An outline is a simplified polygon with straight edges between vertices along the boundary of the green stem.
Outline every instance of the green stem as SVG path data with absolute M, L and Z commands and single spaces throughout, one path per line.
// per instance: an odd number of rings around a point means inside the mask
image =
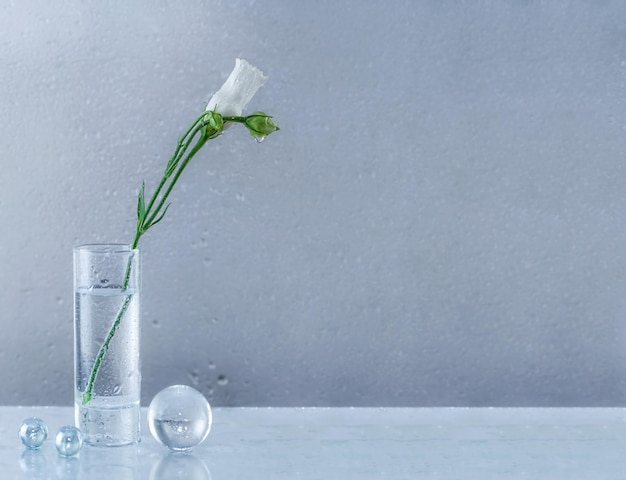
M 148 217 L 146 223 L 150 226 L 162 209 L 174 186 L 185 168 L 189 162 L 208 140 L 208 137 L 202 135 L 188 155 L 183 161 L 180 166 L 176 171 L 173 178 L 158 204 L 153 214 Z
M 94 384 L 101 365 L 102 360 L 108 349 L 110 343 L 119 327 L 121 320 L 129 305 L 132 299 L 133 295 L 131 294 L 125 297 L 124 301 L 106 338 L 98 353 L 91 372 L 87 388 L 86 389 L 82 396 L 82 404 L 85 405 L 92 399 Z
M 224 116 L 222 117 L 224 121 L 224 122 L 231 121 L 229 122 L 241 123 L 245 123 L 246 119 L 246 117 L 244 116 Z
M 197 134 L 201 130 L 203 126 L 200 122 L 205 118 L 205 113 L 195 120 L 191 127 L 187 130 L 178 143 L 177 147 L 168 164 L 169 165 L 171 161 L 177 165 L 181 158 L 186 152 L 189 146 Z M 146 208 L 145 214 L 147 215 L 151 210 L 162 189 L 170 176 L 167 173 L 167 168 L 159 183 Z M 145 223 L 145 217 L 142 225 L 138 225 L 134 239 L 132 244 L 132 248 L 136 248 L 140 237 L 144 232 L 142 227 Z M 161 209 L 157 207 L 156 213 L 157 215 Z M 183 141 L 190 135 L 191 135 L 188 141 Z
M 177 169 L 165 193 L 158 204 L 155 210 L 146 221 L 145 217 L 143 222 L 138 223 L 133 241 L 131 245 L 131 253 L 127 264 L 122 287 L 122 292 L 127 290 L 130 279 L 132 260 L 140 238 L 145 231 L 143 227 L 146 223 L 149 227 L 164 206 L 165 202 L 184 169 L 191 159 L 202 147 L 209 138 L 202 134 L 196 144 Z M 133 295 L 129 294 L 125 298 L 105 339 L 98 352 L 92 368 L 87 386 L 82 396 L 82 404 L 86 405 L 92 398 L 96 379 L 103 359 L 129 305 Z M 204 113 L 192 125 L 182 137 L 170 161 L 179 162 L 181 157 L 185 154 L 190 144 L 203 127 L 201 122 L 204 117 Z M 146 209 L 145 215 L 147 217 L 160 193 L 170 176 L 164 174 Z M 184 140 L 191 135 L 185 143 Z
M 166 212 L 167 207 L 163 210 L 165 203 L 183 171 L 190 161 L 209 139 L 215 138 L 222 130 L 223 125 L 220 121 L 216 126 L 215 117 L 208 117 L 206 110 L 196 119 L 180 139 L 174 152 L 155 191 L 146 207 L 138 207 L 138 220 L 124 277 L 122 292 L 126 292 L 130 282 L 132 262 L 138 243 L 142 235 L 155 224 L 159 222 Z M 127 294 L 104 341 L 97 354 L 89 379 L 88 384 L 82 396 L 82 405 L 87 404 L 92 399 L 95 382 L 104 357 L 115 334 L 120 325 L 124 315 L 132 300 L 133 294 Z M 223 122 L 245 123 L 247 117 L 239 116 L 222 116 Z M 200 137 L 188 154 L 187 151 L 199 132 Z M 143 206 L 143 186 L 139 203 Z M 169 184 L 162 196 L 161 193 L 169 179 Z

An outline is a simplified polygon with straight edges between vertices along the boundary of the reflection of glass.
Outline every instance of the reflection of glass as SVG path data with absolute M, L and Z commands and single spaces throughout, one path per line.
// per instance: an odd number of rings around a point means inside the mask
M 46 478 L 46 473 L 47 459 L 45 454 L 39 450 L 25 450 L 20 457 L 19 462 L 20 469 L 26 474 L 28 478 Z
M 139 446 L 137 444 L 115 448 L 109 448 L 105 449 L 88 446 L 84 446 L 80 453 L 80 478 L 88 480 L 92 478 L 115 480 L 132 480 L 141 479 L 143 480 L 144 476 L 139 476 L 140 463 L 139 460 Z
M 194 455 L 182 454 L 170 454 L 163 457 L 153 468 L 150 475 L 150 480 L 211 480 L 210 471 L 204 462 Z

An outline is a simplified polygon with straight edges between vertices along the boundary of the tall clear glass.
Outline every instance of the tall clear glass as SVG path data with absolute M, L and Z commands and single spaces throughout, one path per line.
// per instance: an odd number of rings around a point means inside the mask
M 141 275 L 139 250 L 123 244 L 94 244 L 74 247 L 74 350 L 75 380 L 75 423 L 83 432 L 85 442 L 92 445 L 117 446 L 138 443 L 140 436 L 140 395 L 141 373 L 140 342 L 140 285 Z M 98 367 L 94 376 L 94 364 Z

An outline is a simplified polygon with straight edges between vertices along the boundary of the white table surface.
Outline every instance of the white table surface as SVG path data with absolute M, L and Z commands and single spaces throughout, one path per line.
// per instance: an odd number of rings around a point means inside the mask
M 73 422 L 73 410 L 65 407 L 0 407 L 0 479 L 176 480 L 347 479 L 482 479 L 572 479 L 615 480 L 626 479 L 626 410 L 614 408 L 583 409 L 541 408 L 515 409 L 427 408 L 339 408 L 323 409 L 303 408 L 214 408 L 212 430 L 207 440 L 189 455 L 171 454 L 151 437 L 145 425 L 145 408 L 143 412 L 142 441 L 138 446 L 110 448 L 84 446 L 78 458 L 66 459 L 58 456 L 53 444 L 53 437 L 59 427 Z M 18 440 L 17 431 L 22 420 L 30 416 L 39 416 L 47 422 L 50 431 L 48 439 L 40 451 L 26 451 Z

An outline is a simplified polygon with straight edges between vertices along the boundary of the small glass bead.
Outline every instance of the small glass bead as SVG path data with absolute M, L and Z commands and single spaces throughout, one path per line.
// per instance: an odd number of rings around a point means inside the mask
M 209 403 L 201 393 L 191 387 L 182 385 L 169 386 L 157 394 L 152 401 L 149 407 L 148 414 L 149 429 L 155 439 L 174 452 L 187 452 L 205 440 L 209 433 L 212 422 L 212 415 Z
M 19 431 L 19 437 L 23 445 L 30 449 L 39 449 L 46 439 L 48 434 L 48 430 L 44 421 L 36 417 L 32 417 L 24 420 L 21 425 Z
M 73 426 L 62 426 L 59 430 L 55 438 L 55 445 L 58 452 L 61 456 L 68 457 L 76 455 L 81 449 L 83 441 L 82 434 L 79 429 Z

